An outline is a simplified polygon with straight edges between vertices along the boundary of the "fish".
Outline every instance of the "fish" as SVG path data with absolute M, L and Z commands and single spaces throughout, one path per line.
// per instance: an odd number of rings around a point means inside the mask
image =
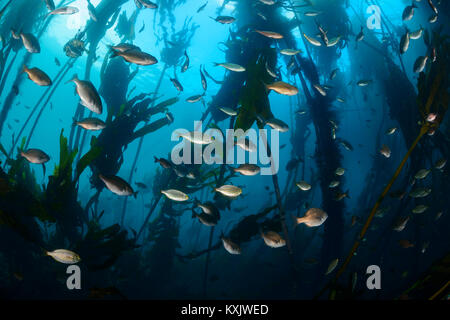
M 141 49 L 137 46 L 132 44 L 126 43 L 120 43 L 120 44 L 112 46 L 110 46 L 110 50 L 111 49 L 114 51 L 120 52 L 122 53 L 131 50 L 136 50 L 141 51 Z
M 336 180 L 334 180 L 330 182 L 329 187 L 330 188 L 335 188 L 339 186 L 340 184 L 340 182 Z
M 416 31 L 410 33 L 410 39 L 415 40 L 417 40 L 421 38 L 423 33 L 423 29 L 424 30 L 422 27 Z
M 392 127 L 388 129 L 387 129 L 385 133 L 387 135 L 391 135 L 393 134 L 397 131 L 397 127 Z
M 340 201 L 344 199 L 345 198 L 350 198 L 349 196 L 349 192 L 347 189 L 347 191 L 343 193 L 339 191 L 336 192 L 334 198 L 335 201 Z
M 438 11 L 435 5 L 434 5 L 432 0 L 428 0 L 428 3 L 431 8 L 435 14 L 436 15 L 438 15 Z
M 421 73 L 424 69 L 428 60 L 428 56 L 419 56 L 416 60 L 413 67 L 413 71 L 416 73 Z
M 272 90 L 280 94 L 289 96 L 293 96 L 298 94 L 298 88 L 285 82 L 281 81 L 279 81 L 269 84 L 264 84 L 267 90 Z
M 69 6 L 63 6 L 65 7 L 60 7 L 48 13 L 48 15 L 71 15 L 79 12 L 79 10 L 77 7 Z
M 139 188 L 143 189 L 147 189 L 148 187 L 147 185 L 141 182 L 135 182 L 136 186 Z
M 56 9 L 54 8 L 56 8 L 53 0 L 45 0 L 45 4 L 48 10 L 52 11 Z
M 390 195 L 390 197 L 395 198 L 400 200 L 404 198 L 405 192 L 403 191 L 400 190 L 392 192 L 388 195 Z
M 181 132 L 183 133 L 178 133 L 178 135 L 195 144 L 206 145 L 211 143 L 214 141 L 214 137 L 212 137 L 204 133 L 197 131 L 193 131 L 187 133 Z
M 43 151 L 39 149 L 28 149 L 28 150 L 20 152 L 20 155 L 25 158 L 28 162 L 35 164 L 43 164 L 49 161 L 50 160 L 50 156 L 48 155 Z
M 324 30 L 321 25 L 317 23 L 317 26 L 319 31 L 319 35 L 322 40 L 322 41 L 325 45 L 326 46 L 328 47 L 329 46 L 329 42 L 327 34 L 327 31 Z
M 276 232 L 272 231 L 263 232 L 261 229 L 260 233 L 266 245 L 272 248 L 278 248 L 282 247 L 286 245 L 286 241 Z
M 421 250 L 422 255 L 424 253 L 425 253 L 430 244 L 430 243 L 429 241 L 425 241 L 427 242 L 423 243 Z
M 220 238 L 222 241 L 224 247 L 227 252 L 234 255 L 238 255 L 242 253 L 240 246 L 229 238 L 226 238 L 223 233 L 222 234 L 220 237 Z
M 339 142 L 345 149 L 349 151 L 353 151 L 353 146 L 348 142 L 344 140 L 340 139 L 340 142 Z
M 437 220 L 442 216 L 443 212 L 444 211 L 441 211 L 437 213 L 435 217 L 435 220 Z
M 182 85 L 181 84 L 176 78 L 170 78 L 170 80 L 178 91 L 182 92 L 184 90 Z
M 167 159 L 161 158 L 157 158 L 155 155 L 154 157 L 154 161 L 155 163 L 159 163 L 163 168 L 168 169 L 172 167 L 172 165 Z
M 430 16 L 428 20 L 431 24 L 436 22 L 438 19 L 438 15 L 436 14 L 434 14 Z
M 332 39 L 328 41 L 327 47 L 332 47 L 336 45 L 338 42 L 339 44 L 339 42 L 341 38 L 341 36 L 337 36 L 339 37 L 332 38 Z
M 226 114 L 230 116 L 236 116 L 238 114 L 237 111 L 231 108 L 225 107 L 219 107 L 219 111 L 220 110 Z
M 311 189 L 311 185 L 307 182 L 302 180 L 303 181 L 296 182 L 296 185 L 300 190 L 305 191 L 309 191 Z
M 302 223 L 309 227 L 316 227 L 320 226 L 327 220 L 328 216 L 326 212 L 321 209 L 317 208 L 312 208 L 308 209 L 304 216 L 300 218 L 298 217 L 293 216 L 292 215 L 295 226 L 296 226 Z
M 303 35 L 308 42 L 313 45 L 319 47 L 322 45 L 321 42 L 314 38 L 307 36 L 304 32 Z
M 187 98 L 186 101 L 186 102 L 191 103 L 195 103 L 201 100 L 202 98 L 205 94 L 204 92 L 203 94 L 195 95 Z
M 86 118 L 79 121 L 74 121 L 74 124 L 79 126 L 87 130 L 95 131 L 104 129 L 105 127 L 106 129 L 106 123 L 100 119 L 96 118 Z
M 199 13 L 205 9 L 208 3 L 208 0 L 206 3 L 201 6 L 197 9 L 197 13 Z
M 329 265 L 325 274 L 326 275 L 330 274 L 335 269 L 339 262 L 339 259 L 337 258 L 333 260 Z
M 428 209 L 428 206 L 426 205 L 421 204 L 419 205 L 418 205 L 412 209 L 412 212 L 418 214 L 420 214 L 424 212 Z
M 148 0 L 135 0 L 140 3 L 143 7 L 151 9 L 157 9 L 158 7 L 158 5 L 157 4 L 152 2 Z
M 268 38 L 275 39 L 282 39 L 284 38 L 282 34 L 273 31 L 255 30 L 254 31 Z
M 293 56 L 297 54 L 302 52 L 301 50 L 289 49 L 282 49 L 280 52 L 282 55 Z
M 183 64 L 181 68 L 181 72 L 183 73 L 186 72 L 189 67 L 190 61 L 189 57 L 186 50 L 184 51 L 185 61 Z
M 280 132 L 286 132 L 289 130 L 289 126 L 281 120 L 279 119 L 273 118 L 266 120 L 261 117 L 263 116 L 257 115 L 256 117 L 260 123 L 261 122 L 263 125 L 263 126 L 267 125 L 271 127 L 273 129 Z
M 242 164 L 238 167 L 233 169 L 234 172 L 237 172 L 243 175 L 248 176 L 252 176 L 256 175 L 260 173 L 260 167 L 254 164 Z
M 79 255 L 72 251 L 64 249 L 56 249 L 58 250 L 50 251 L 45 251 L 46 255 L 51 257 L 56 261 L 65 264 L 75 264 L 81 261 L 81 259 Z
M 201 208 L 202 212 L 206 214 L 218 217 L 220 217 L 220 214 L 218 209 L 212 202 L 208 202 L 202 203 L 198 202 L 197 205 L 197 207 Z
M 194 212 L 193 211 L 192 218 L 193 218 L 197 217 L 201 223 L 207 226 L 213 226 L 217 225 L 218 219 L 217 217 L 203 213 L 202 214 L 198 214 Z
M 36 37 L 33 35 L 29 33 L 20 33 L 20 37 L 24 46 L 29 53 L 40 53 L 40 45 Z
M 425 188 L 419 187 L 413 190 L 409 193 L 409 196 L 413 198 L 422 198 L 426 197 L 431 193 L 431 189 L 429 188 Z
M 265 65 L 267 73 L 272 77 L 275 78 L 277 78 L 277 74 L 270 68 L 267 61 L 266 61 Z
M 341 168 L 337 168 L 335 171 L 335 174 L 338 176 L 343 176 L 345 173 L 345 169 L 340 167 Z
M 111 58 L 118 56 L 122 57 L 125 61 L 138 65 L 147 66 L 156 64 L 158 62 L 157 58 L 156 58 L 150 54 L 144 52 L 140 50 L 135 50 L 130 50 L 122 51 L 113 50 L 113 55 L 112 53 Z
M 393 230 L 399 232 L 400 232 L 404 230 L 408 221 L 409 221 L 410 217 L 408 215 L 407 217 L 403 217 L 399 218 L 395 224 L 394 223 Z
M 445 166 L 447 162 L 448 161 L 444 158 L 442 158 L 438 160 L 434 165 L 435 168 L 439 170 L 442 170 Z
M 25 72 L 28 76 L 28 78 L 38 85 L 41 86 L 48 86 L 52 85 L 52 81 L 48 75 L 43 71 L 40 69 L 36 67 L 32 68 L 28 68 L 25 64 L 23 67 L 23 72 Z
M 131 195 L 136 198 L 137 194 L 133 189 L 126 181 L 121 178 L 117 176 L 112 175 L 110 176 L 104 176 L 103 174 L 99 174 L 99 179 L 105 184 L 106 188 L 115 194 L 119 195 L 120 196 L 129 196 Z
M 381 149 L 379 151 L 384 157 L 389 158 L 390 158 L 391 154 L 391 152 L 390 148 L 386 145 L 383 144 Z
M 339 70 L 338 68 L 335 69 L 331 71 L 333 72 L 331 72 L 329 77 L 330 79 L 331 80 L 332 80 L 336 77 Z
M 404 21 L 408 21 L 412 19 L 414 15 L 414 9 L 417 8 L 418 8 L 413 1 L 412 5 L 406 7 L 403 12 L 402 16 L 402 20 Z
M 212 19 L 217 22 L 221 23 L 222 24 L 229 24 L 233 23 L 236 19 L 234 17 L 228 16 L 217 16 L 216 18 L 210 17 Z
M 201 83 L 204 90 L 205 92 L 207 89 L 207 81 L 202 71 L 201 66 L 200 67 Z
M 259 17 L 265 21 L 267 21 L 267 17 L 262 13 L 261 12 L 257 12 L 257 14 Z
M 81 104 L 93 112 L 97 114 L 101 114 L 103 110 L 102 103 L 101 99 L 96 89 L 93 84 L 89 81 L 85 80 L 80 80 L 76 73 L 72 78 L 72 79 L 66 82 L 74 82 L 76 86 L 76 93 L 80 96 Z
M 234 198 L 242 194 L 242 189 L 236 186 L 232 185 L 224 185 L 218 188 L 214 188 L 215 191 L 218 192 L 227 197 Z
M 171 113 L 167 111 L 166 111 L 165 115 L 167 119 L 169 122 L 169 123 L 173 123 L 174 122 L 174 118 L 172 114 L 173 113 Z
M 405 248 L 405 249 L 414 247 L 414 244 L 413 244 L 408 240 L 403 239 L 398 241 L 399 245 L 403 248 Z
M 431 171 L 430 169 L 420 169 L 414 176 L 415 179 L 420 180 L 426 178 Z
M 243 138 L 241 139 L 237 139 L 239 140 L 235 141 L 235 145 L 238 146 L 242 149 L 249 152 L 253 152 L 257 151 L 257 149 L 256 145 L 247 138 Z
M 360 31 L 357 35 L 356 38 L 356 42 L 362 41 L 364 38 L 364 29 L 362 25 Z
M 161 190 L 161 193 L 171 200 L 179 202 L 181 202 L 185 201 L 189 199 L 188 195 L 181 191 L 174 189 L 169 189 L 167 190 Z
M 327 94 L 324 88 L 318 84 L 313 84 L 313 86 L 317 91 L 318 92 L 323 96 L 326 96 Z
M 232 63 L 214 63 L 215 66 L 219 66 L 223 67 L 228 70 L 235 72 L 245 72 L 246 70 L 246 68 L 240 65 Z
M 407 51 L 409 47 L 410 39 L 409 33 L 407 30 L 406 33 L 401 37 L 400 44 L 400 53 L 403 54 Z
M 336 100 L 341 103 L 345 103 L 345 100 L 343 98 L 337 97 Z
M 369 86 L 367 85 L 371 84 L 372 80 L 361 80 L 357 82 L 357 86 L 362 87 Z
M 59 66 L 61 65 L 60 60 L 59 62 L 58 58 L 55 57 L 55 61 L 54 59 L 56 65 Z
M 315 11 L 308 11 L 304 12 L 304 15 L 310 17 L 314 17 L 319 15 L 323 12 Z

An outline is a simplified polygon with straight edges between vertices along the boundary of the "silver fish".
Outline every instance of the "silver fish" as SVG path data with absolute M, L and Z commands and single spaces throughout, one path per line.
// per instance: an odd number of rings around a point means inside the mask
M 80 98 L 81 104 L 93 112 L 98 114 L 102 114 L 102 104 L 101 99 L 96 89 L 90 81 L 82 80 L 78 79 L 78 76 L 75 74 L 72 79 L 67 82 L 74 82 L 76 86 L 76 91 Z
M 128 196 L 132 195 L 136 197 L 137 192 L 135 193 L 133 189 L 126 181 L 121 178 L 117 176 L 105 176 L 101 174 L 99 174 L 99 179 L 103 181 L 106 186 L 107 189 L 116 194 L 120 196 Z

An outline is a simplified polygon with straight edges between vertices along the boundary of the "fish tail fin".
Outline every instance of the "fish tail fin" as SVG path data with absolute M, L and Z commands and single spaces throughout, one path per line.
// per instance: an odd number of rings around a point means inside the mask
M 211 16 L 208 17 L 212 19 L 212 20 L 216 21 L 216 19 Z
M 22 67 L 22 70 L 20 71 L 25 72 L 28 70 L 28 67 L 24 64 Z
M 135 191 L 137 192 L 133 192 L 133 194 L 132 194 L 135 199 L 136 199 L 139 192 L 140 191 Z
M 66 84 L 70 82 L 73 82 L 79 80 L 78 75 L 76 74 L 74 74 L 71 79 L 66 82 Z
M 154 157 L 154 162 L 157 163 L 158 161 L 158 159 L 155 155 Z
M 350 195 L 349 194 L 349 189 L 345 192 L 347 196 L 347 198 L 351 199 Z

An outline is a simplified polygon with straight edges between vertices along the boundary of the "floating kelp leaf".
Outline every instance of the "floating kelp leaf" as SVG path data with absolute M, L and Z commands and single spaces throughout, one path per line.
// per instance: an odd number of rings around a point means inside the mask
M 274 60 L 276 63 L 276 59 L 271 56 L 277 54 L 270 50 L 264 53 L 265 57 L 258 60 L 259 61 L 254 60 L 247 65 L 247 80 L 241 92 L 240 101 L 241 107 L 237 116 L 234 129 L 241 129 L 245 131 L 251 127 L 255 121 L 257 115 L 258 115 L 265 119 L 270 119 L 274 117 L 270 109 L 270 105 L 267 91 L 264 84 L 272 81 L 266 70 L 265 64 L 267 60 Z M 258 122 L 258 124 L 261 128 L 264 125 Z
M 68 142 L 67 138 L 63 136 L 64 129 L 62 129 L 60 135 L 60 158 L 59 165 L 56 166 L 54 172 L 54 176 L 58 177 L 62 180 L 65 179 L 68 181 L 72 181 L 72 164 L 78 151 L 76 148 L 73 152 L 69 151 Z
M 174 104 L 178 102 L 179 100 L 178 96 L 173 98 L 171 98 L 157 104 L 154 108 L 165 108 Z
M 140 129 L 136 131 L 133 135 L 133 136 L 132 140 L 142 137 L 149 133 L 156 131 L 168 123 L 168 121 L 166 117 L 165 117 L 158 120 L 151 123 L 152 124 L 147 125 Z
M 0 151 L 8 158 L 9 158 L 8 155 L 7 151 L 5 149 L 1 143 L 0 144 Z
M 75 182 L 79 178 L 82 173 L 86 168 L 88 166 L 102 153 L 102 148 L 98 146 L 94 146 L 80 159 L 76 166 L 76 171 Z

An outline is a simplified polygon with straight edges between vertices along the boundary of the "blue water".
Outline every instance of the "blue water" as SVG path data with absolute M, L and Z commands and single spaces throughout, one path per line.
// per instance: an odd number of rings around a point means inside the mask
M 346 99 L 345 103 L 334 102 L 332 110 L 336 112 L 339 124 L 338 137 L 351 142 L 354 152 L 339 147 L 343 156 L 341 165 L 346 171 L 341 190 L 349 190 L 350 198 L 345 199 L 344 224 L 344 250 L 335 256 L 343 260 L 362 225 L 348 228 L 353 215 L 359 215 L 364 223 L 369 208 L 358 207 L 358 199 L 366 196 L 374 202 L 385 185 L 375 185 L 368 189 L 374 194 L 363 194 L 375 158 L 380 157 L 379 150 L 381 146 L 375 143 L 379 128 L 384 131 L 399 124 L 390 118 L 382 85 L 376 81 L 368 88 L 358 88 L 354 83 L 361 79 L 377 79 L 378 63 L 383 60 L 378 54 L 360 43 L 356 47 L 354 37 L 369 16 L 366 1 L 351 0 L 346 11 L 351 23 L 354 35 L 349 35 L 349 44 L 343 49 L 336 66 L 340 70 L 335 81 L 341 83 L 344 89 L 337 95 Z M 135 182 L 144 182 L 150 190 L 139 192 L 136 198 L 128 197 L 124 228 L 139 230 L 149 209 L 144 206 L 153 202 L 151 188 L 160 165 L 154 162 L 154 156 L 166 158 L 176 143 L 169 138 L 176 129 L 183 128 L 191 131 L 206 110 L 201 102 L 193 104 L 185 102 L 186 97 L 202 93 L 199 68 L 202 63 L 215 79 L 222 80 L 227 71 L 212 63 L 227 61 L 219 43 L 226 41 L 233 27 L 212 21 L 223 1 L 210 1 L 200 14 L 195 13 L 204 0 L 195 0 L 180 4 L 172 11 L 176 21 L 172 27 L 177 31 L 181 29 L 186 16 L 192 16 L 192 24 L 199 25 L 187 50 L 190 58 L 190 69 L 181 74 L 177 65 L 177 76 L 185 90 L 180 94 L 169 80 L 173 75 L 173 68 L 168 69 L 163 79 L 159 93 L 162 100 L 177 96 L 181 100 L 168 108 L 176 121 L 145 137 L 131 185 L 136 188 Z M 284 297 L 287 293 L 272 292 L 270 288 L 283 289 L 276 282 L 288 281 L 285 274 L 288 263 L 286 249 L 270 249 L 259 239 L 242 245 L 243 255 L 238 257 L 228 255 L 223 248 L 212 252 L 209 274 L 220 274 L 220 279 L 209 286 L 210 297 L 221 297 L 221 292 L 228 290 L 233 298 Z M 40 166 L 32 166 L 37 182 L 45 185 L 59 160 L 59 136 L 63 128 L 65 137 L 69 135 L 79 100 L 72 83 L 65 83 L 75 74 L 84 79 L 86 56 L 79 57 L 49 102 L 53 106 L 45 108 L 28 147 L 41 149 L 51 156 L 45 177 Z M 33 54 L 29 67 L 40 67 L 53 79 L 59 70 L 54 61 L 56 57 L 63 65 L 67 60 L 62 48 L 89 20 L 86 1 L 78 0 L 71 3 L 81 11 L 73 16 L 55 16 L 40 40 L 41 54 Z M 237 176 L 231 180 L 234 185 L 244 186 L 242 196 L 232 202 L 231 209 L 248 207 L 242 212 L 224 209 L 214 235 L 214 244 L 222 231 L 226 233 L 246 215 L 255 214 L 276 202 L 275 195 L 266 190 L 266 185 L 273 191 L 272 176 L 258 176 L 252 177 Z M 278 57 L 284 81 L 296 84 L 301 94 L 291 98 L 273 93 L 269 94 L 271 109 L 275 117 L 290 125 L 290 132 L 280 134 L 279 145 L 287 145 L 279 153 L 279 185 L 284 193 L 288 176 L 285 166 L 293 157 L 292 142 L 296 119 L 295 110 L 309 108 L 298 78 L 286 74 L 286 59 Z M 4 127 L 1 136 L 2 145 L 9 151 L 13 132 L 18 132 L 30 111 L 24 106 L 33 106 L 46 88 L 36 86 L 32 81 L 24 80 L 6 121 L 12 128 Z M 211 229 L 191 218 L 191 212 L 188 206 L 178 221 L 180 246 L 176 252 L 182 255 L 207 248 Z M 160 60 L 164 43 L 157 38 L 162 36 L 158 16 L 154 27 L 154 10 L 141 10 L 135 25 L 136 36 L 133 43 Z M 309 206 L 321 208 L 323 202 L 315 156 L 317 138 L 313 123 L 309 122 L 308 129 L 312 132 L 305 144 L 304 179 L 314 185 L 307 198 Z M 392 24 L 402 33 L 406 25 L 411 32 L 423 27 L 432 28 L 427 21 L 431 11 L 423 0 L 412 21 L 402 23 L 401 16 L 403 9 L 410 1 L 378 1 Z M 436 237 L 428 252 L 419 259 L 420 265 L 413 271 L 416 277 L 449 249 L 449 237 L 441 234 L 449 224 L 447 199 L 439 203 L 444 213 L 439 225 L 426 226 L 428 234 L 435 227 L 442 238 Z M 294 232 L 289 218 L 290 235 L 294 242 L 294 251 L 300 250 L 302 258 L 315 257 L 319 260 L 324 226 L 313 230 L 300 225 Z M 174 289 L 178 285 L 188 287 L 195 298 L 201 290 L 204 256 L 185 264 L 176 262 L 172 271 Z M 129 90 L 136 86 L 132 95 L 153 91 L 164 66 L 162 61 L 155 65 L 139 67 L 139 72 L 129 85 Z M 106 211 L 101 223 L 105 226 L 120 222 L 123 199 L 104 189 L 98 201 L 98 212 Z M 389 144 L 393 155 L 385 160 L 384 175 L 390 177 L 408 149 L 401 135 L 397 134 L 392 136 L 383 135 L 381 143 Z M 114 27 L 107 31 L 96 50 L 97 60 L 92 67 L 90 80 L 96 88 L 100 88 L 100 69 L 110 45 L 120 43 Z M 415 86 L 418 77 L 411 69 L 417 57 L 426 53 L 427 47 L 422 39 L 412 41 L 409 50 L 403 57 L 408 79 Z M 136 139 L 123 151 L 124 162 L 116 176 L 128 179 L 138 144 Z M 78 198 L 83 207 L 95 192 L 90 183 L 91 172 L 89 167 L 80 178 Z M 17 63 L 26 52 L 21 48 L 6 83 L 4 92 L 9 92 L 16 76 L 26 77 L 17 71 L 22 67 Z M 302 39 L 299 29 L 295 28 L 292 32 L 303 55 L 313 47 Z M 407 261 L 397 261 L 398 274 L 388 279 L 396 279 L 401 272 L 409 270 L 416 260 L 410 256 Z M 209 79 L 205 102 L 209 103 L 221 87 Z M 302 16 L 304 31 L 310 35 L 317 31 L 312 18 Z M 214 193 L 210 187 L 189 197 L 212 201 Z M 317 66 L 322 84 L 328 83 L 329 69 L 319 62 Z M 129 17 L 136 8 L 134 1 L 129 1 L 120 8 Z M 236 2 L 229 2 L 220 15 L 235 15 Z M 373 65 L 362 65 L 357 56 L 367 54 L 373 55 Z M 400 239 L 416 237 L 416 229 L 409 224 Z M 391 249 L 396 243 L 392 241 L 385 259 L 397 259 L 398 250 Z M 380 230 L 370 241 L 376 247 L 376 240 L 388 224 L 376 222 Z M 369 253 L 365 252 L 366 261 L 360 261 L 359 271 L 372 263 Z M 300 265 L 300 275 L 311 274 L 311 266 Z M 390 290 L 407 287 L 399 278 L 399 283 L 390 285 Z M 313 286 L 306 281 L 308 290 L 318 291 L 321 285 Z M 228 119 L 217 124 L 224 130 L 228 125 Z M 303 292 L 296 297 L 311 298 L 311 293 Z M 88 132 L 86 142 L 99 132 Z M 444 14 L 436 25 L 447 23 Z M 6 94 L 1 93 L 0 106 L 5 102 Z M 403 211 L 406 215 L 413 207 L 411 203 Z M 434 207 L 426 214 L 435 215 L 438 210 Z M 31 125 L 27 125 L 23 136 L 28 136 Z M 284 11 L 286 17 L 293 18 L 293 12 Z M 161 118 L 164 114 L 152 116 L 151 121 Z M 295 191 L 296 186 L 290 183 L 288 191 Z M 89 151 L 87 142 L 80 153 Z M 95 7 L 101 0 L 90 0 Z M 394 54 L 391 58 L 399 64 L 398 57 Z M 403 210 L 393 205 L 398 215 Z M 144 32 L 137 33 L 144 22 Z M 131 72 L 136 69 L 137 65 L 130 65 Z M 303 207 L 299 209 L 301 215 L 307 210 Z M 106 120 L 106 111 L 99 118 Z M 415 106 L 411 106 L 411 112 L 417 112 Z M 352 80 L 354 85 L 346 86 Z M 320 22 L 327 27 L 326 21 Z

